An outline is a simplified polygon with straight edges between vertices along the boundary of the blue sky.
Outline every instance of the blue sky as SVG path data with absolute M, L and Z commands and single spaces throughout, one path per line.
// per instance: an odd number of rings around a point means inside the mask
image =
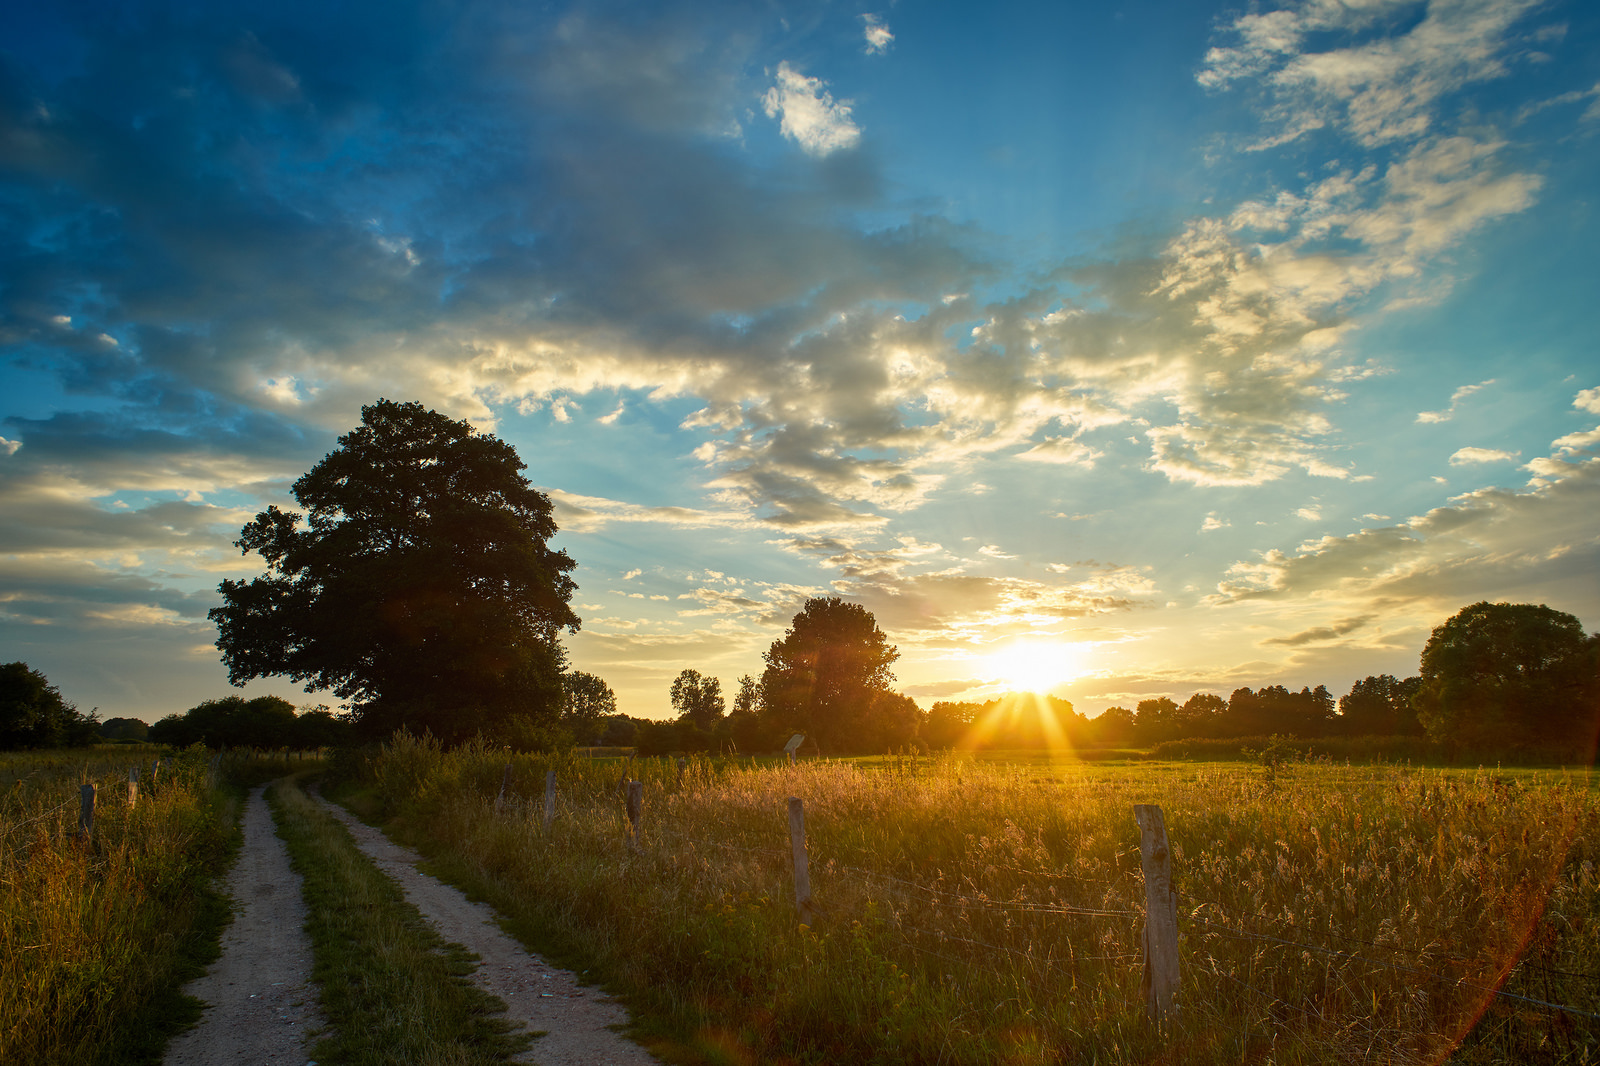
M 900 652 L 898 684 L 922 703 L 1041 685 L 1094 713 L 1111 704 L 1274 683 L 1345 690 L 1362 675 L 1412 672 L 1430 628 L 1477 599 L 1544 602 L 1599 627 L 1600 266 L 1600 15 L 1587 4 L 1481 1 L 1227 7 L 1185 3 L 1065 4 L 18 4 L 7 2 L 0 41 L 0 659 L 38 666 L 82 707 L 152 719 L 228 691 L 206 616 L 221 579 L 255 572 L 229 543 L 379 397 L 419 400 L 512 441 L 553 500 L 579 584 L 572 664 L 605 677 L 629 714 L 664 717 L 671 678 L 692 667 L 734 689 L 808 595 L 841 595 L 868 605 Z M 328 697 L 259 683 L 302 704 Z

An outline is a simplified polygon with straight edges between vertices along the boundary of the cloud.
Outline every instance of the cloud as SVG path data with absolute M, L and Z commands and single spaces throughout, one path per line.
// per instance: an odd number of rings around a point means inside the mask
M 1473 394 L 1494 383 L 1495 379 L 1488 379 L 1476 385 L 1467 385 L 1457 388 L 1452 395 L 1448 409 L 1441 411 L 1431 411 L 1419 412 L 1415 419 L 1419 423 L 1439 423 L 1449 421 L 1454 417 L 1461 401 Z
M 775 83 L 761 99 L 767 117 L 779 119 L 782 134 L 796 142 L 809 156 L 824 157 L 838 150 L 855 147 L 862 133 L 853 120 L 850 101 L 835 101 L 822 79 L 808 77 L 793 68 L 785 61 L 778 66 Z
M 1231 522 L 1218 516 L 1213 512 L 1205 518 L 1200 528 L 1202 532 L 1218 530 L 1231 527 Z
M 1316 601 L 1395 618 L 1413 610 L 1421 618 L 1456 609 L 1462 603 L 1508 595 L 1564 601 L 1574 586 L 1588 581 L 1600 561 L 1600 537 L 1591 516 L 1600 512 L 1600 458 L 1552 459 L 1523 491 L 1480 488 L 1398 525 L 1370 528 L 1343 537 L 1326 536 L 1289 552 L 1273 549 L 1254 560 L 1236 562 L 1207 602 L 1214 605 L 1252 601 Z
M 1477 447 L 1462 447 L 1450 456 L 1449 462 L 1453 466 L 1458 466 L 1507 461 L 1515 459 L 1519 453 L 1513 453 L 1497 449 L 1489 449 Z
M 865 42 L 864 52 L 869 55 L 884 54 L 894 39 L 894 35 L 880 16 L 868 13 L 860 16 L 863 26 L 863 34 Z
M 1341 620 L 1329 626 L 1314 627 L 1285 637 L 1263 639 L 1260 643 L 1264 645 L 1278 645 L 1290 647 L 1300 647 L 1308 644 L 1329 642 L 1365 627 L 1374 620 L 1374 615 L 1364 615 Z
M 646 506 L 569 492 L 552 488 L 545 490 L 552 502 L 557 525 L 561 528 L 584 532 L 594 532 L 614 523 L 634 524 L 649 523 L 681 528 L 747 527 L 754 524 L 748 515 L 731 511 L 712 511 L 676 506 Z M 636 570 L 625 576 L 625 581 L 641 572 Z
M 1600 388 L 1591 388 L 1579 392 L 1573 402 L 1573 406 L 1595 414 L 1600 414 Z
M 1370 34 L 1375 24 L 1392 16 L 1393 4 L 1340 5 L 1313 0 L 1276 11 L 1239 16 L 1230 28 L 1238 43 L 1211 48 L 1196 79 L 1208 89 L 1223 90 L 1242 82 L 1260 82 L 1271 101 L 1267 113 L 1276 130 L 1259 144 L 1272 147 L 1329 125 L 1352 135 L 1361 145 L 1372 146 L 1426 135 L 1436 123 L 1436 109 L 1446 95 L 1469 84 L 1504 77 L 1516 41 L 1508 31 L 1539 4 L 1539 0 L 1501 0 L 1485 3 L 1430 3 L 1423 18 L 1401 34 Z M 1355 33 L 1371 38 L 1363 43 L 1317 51 L 1306 47 L 1311 42 L 1348 40 Z

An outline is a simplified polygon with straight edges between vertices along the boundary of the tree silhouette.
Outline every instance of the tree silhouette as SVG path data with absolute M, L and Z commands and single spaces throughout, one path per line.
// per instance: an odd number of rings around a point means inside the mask
M 52 686 L 44 674 L 19 661 L 0 665 L 0 750 L 91 745 L 99 736 L 99 723 L 93 714 L 83 715 Z
M 1471 747 L 1522 744 L 1592 748 L 1600 712 L 1600 637 L 1586 636 L 1578 618 L 1542 605 L 1479 602 L 1466 607 L 1434 630 L 1420 657 L 1421 687 L 1414 700 L 1420 720 L 1433 739 Z
M 893 677 L 890 667 L 899 656 L 896 648 L 888 644 L 873 615 L 863 606 L 836 598 L 814 598 L 807 600 L 783 637 L 773 643 L 764 657 L 767 664 L 761 683 L 765 713 L 775 724 L 808 735 L 823 751 L 860 750 L 875 746 L 881 732 L 871 720 L 875 701 L 889 693 Z M 895 718 L 903 717 L 903 705 L 883 703 L 880 708 Z
M 696 728 L 708 733 L 715 728 L 723 715 L 725 705 L 721 692 L 719 679 L 702 675 L 694 669 L 684 669 L 673 682 L 670 692 L 671 704 L 679 713 L 681 717 L 693 723 Z
M 551 722 L 563 706 L 561 629 L 577 630 L 580 621 L 570 610 L 572 559 L 546 545 L 556 531 L 550 501 L 521 475 L 524 465 L 510 445 L 416 404 L 383 400 L 363 408 L 361 424 L 292 488 L 307 516 L 270 507 L 242 529 L 237 545 L 264 558 L 268 574 L 253 580 L 222 582 L 223 605 L 210 611 L 231 683 L 280 674 L 349 700 L 363 734 L 384 736 L 403 725 L 452 742 L 495 729 L 512 716 Z
M 1351 692 L 1339 699 L 1340 723 L 1343 732 L 1352 735 L 1420 735 L 1422 730 L 1411 700 L 1422 684 L 1420 676 L 1401 680 L 1387 674 L 1369 676 L 1354 683 Z

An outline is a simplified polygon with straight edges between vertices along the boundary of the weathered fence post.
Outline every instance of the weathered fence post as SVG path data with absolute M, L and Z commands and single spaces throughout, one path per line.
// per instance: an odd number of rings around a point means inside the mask
M 1164 817 L 1159 805 L 1134 805 L 1135 819 L 1141 830 L 1141 857 L 1146 890 L 1147 917 L 1143 941 L 1144 963 L 1141 990 L 1145 997 L 1147 1017 L 1163 1029 L 1176 1017 L 1179 973 L 1176 893 L 1171 884 L 1171 861 Z
M 687 764 L 687 759 L 681 756 L 676 759 L 677 775 L 677 784 L 681 787 L 685 775 Z
M 631 844 L 637 851 L 640 846 L 640 826 L 642 815 L 642 781 L 632 780 L 627 783 L 627 813 L 630 825 L 631 837 Z
M 92 783 L 84 783 L 80 789 L 80 805 L 79 838 L 86 841 L 90 839 L 93 831 L 95 812 L 96 786 Z
M 547 832 L 551 827 L 555 811 L 556 791 L 556 771 L 552 769 L 547 771 L 545 785 L 543 819 L 544 828 Z
M 128 777 L 128 805 L 131 810 L 136 806 L 138 797 L 139 781 L 139 770 L 137 766 L 129 768 Z
M 805 831 L 803 801 L 797 797 L 789 797 L 788 802 L 789 825 L 793 863 L 793 871 L 796 905 L 801 921 L 807 923 L 811 921 L 811 897 Z
M 501 785 L 495 803 L 495 809 L 497 813 L 502 810 L 511 778 L 512 770 L 512 764 L 507 763 L 504 769 Z

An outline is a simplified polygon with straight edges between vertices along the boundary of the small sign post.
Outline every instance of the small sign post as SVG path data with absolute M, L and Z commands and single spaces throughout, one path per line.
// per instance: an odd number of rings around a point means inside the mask
M 795 761 L 795 754 L 798 748 L 803 744 L 805 737 L 803 734 L 794 734 L 785 746 L 784 751 L 788 758 L 790 765 L 794 765 Z

